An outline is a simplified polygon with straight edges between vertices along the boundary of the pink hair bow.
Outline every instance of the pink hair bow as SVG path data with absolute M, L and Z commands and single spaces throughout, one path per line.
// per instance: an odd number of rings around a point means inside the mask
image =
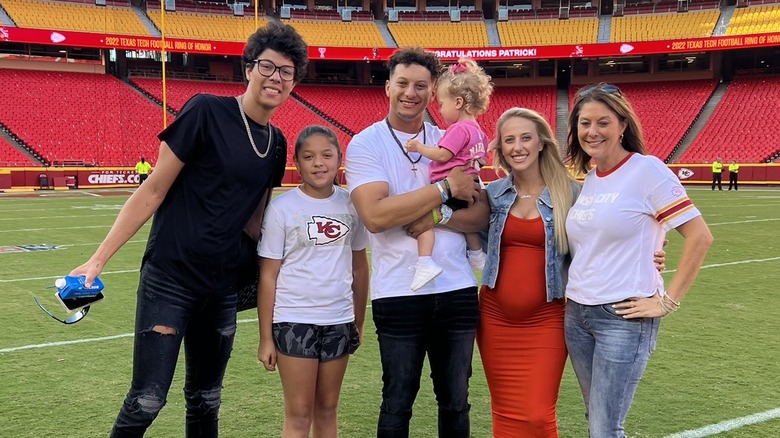
M 466 64 L 462 62 L 457 63 L 450 66 L 450 73 L 455 74 L 465 72 L 469 69 L 468 68 Z

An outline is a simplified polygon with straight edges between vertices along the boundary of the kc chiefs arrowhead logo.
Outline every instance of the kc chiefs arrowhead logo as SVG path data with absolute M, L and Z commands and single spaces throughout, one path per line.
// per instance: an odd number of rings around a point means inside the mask
M 322 216 L 312 216 L 312 221 L 307 223 L 308 238 L 314 241 L 316 245 L 326 245 L 336 241 L 347 235 L 350 230 L 349 226 L 347 224 L 336 219 Z

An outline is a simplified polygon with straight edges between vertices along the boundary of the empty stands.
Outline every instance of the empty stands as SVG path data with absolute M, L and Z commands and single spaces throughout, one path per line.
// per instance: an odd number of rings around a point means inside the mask
M 2 0 L 2 6 L 19 27 L 105 33 L 109 34 L 150 36 L 148 31 L 134 11 L 127 7 L 99 6 L 84 4 L 27 0 Z
M 622 17 L 612 17 L 610 42 L 628 42 L 658 40 L 708 37 L 712 35 L 720 14 L 718 10 L 706 10 L 693 12 L 626 16 Z
M 267 19 L 261 16 L 256 27 L 254 17 L 242 17 L 220 14 L 212 14 L 185 12 L 165 12 L 165 35 L 174 37 L 212 41 L 246 41 L 247 37 L 256 31 L 258 26 L 263 26 L 267 23 Z M 161 13 L 159 9 L 147 9 L 147 15 L 158 29 L 162 29 Z
M 357 86 L 353 87 L 341 86 L 328 86 L 300 85 L 295 88 L 294 92 L 318 109 L 324 114 L 341 124 L 356 134 L 370 125 L 386 116 L 388 108 L 388 100 L 384 87 Z
M 320 46 L 351 47 L 388 47 L 374 21 L 351 22 L 331 21 L 296 20 L 283 20 L 295 28 L 309 45 Z
M 113 76 L 93 74 L 0 69 L 0 83 L 4 84 L 0 99 L 0 107 L 15 109 L 0 113 L 0 120 L 12 131 L 48 162 L 76 159 L 90 163 L 106 165 L 133 165 L 140 156 L 155 157 L 159 146 L 156 135 L 162 128 L 162 110 Z
M 0 167 L 36 166 L 37 165 L 34 161 L 11 144 L 4 138 L 0 137 Z
M 388 23 L 388 27 L 396 42 L 399 47 L 415 46 L 433 48 L 464 47 L 489 47 L 486 27 L 483 22 L 466 22 L 454 23 L 441 21 L 443 22 L 408 22 Z
M 780 4 L 735 9 L 726 31 L 726 35 L 756 34 L 761 33 L 776 32 L 780 30 Z
M 497 23 L 498 32 L 503 46 L 523 46 L 569 44 L 590 43 L 596 43 L 598 35 L 598 18 L 583 18 L 581 19 L 559 20 L 546 20 L 532 21 L 528 20 L 501 22 Z
M 737 78 L 729 85 L 718 106 L 697 137 L 681 157 L 680 162 L 710 162 L 718 156 L 725 161 L 736 160 L 740 162 L 763 162 L 780 150 L 777 133 L 780 122 L 780 114 L 777 110 L 780 106 L 780 76 Z

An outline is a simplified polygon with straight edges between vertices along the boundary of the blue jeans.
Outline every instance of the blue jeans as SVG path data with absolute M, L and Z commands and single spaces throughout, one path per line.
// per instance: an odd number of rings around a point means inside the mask
M 419 389 L 424 360 L 427 353 L 431 371 L 431 376 L 438 406 L 438 432 L 440 437 L 454 438 L 468 437 L 470 432 L 468 393 L 469 378 L 472 374 L 472 360 L 476 329 L 479 317 L 477 291 L 476 286 L 451 292 L 419 296 L 411 296 L 377 299 L 372 302 L 372 311 L 378 337 L 383 374 L 382 403 L 378 422 L 377 437 L 405 438 L 409 436 L 409 425 L 413 404 Z
M 565 337 L 570 358 L 582 392 L 589 426 L 590 438 L 624 438 L 624 422 L 632 403 L 635 392 L 651 353 L 655 348 L 661 318 L 646 318 L 627 320 L 617 314 L 610 304 L 587 306 L 568 299 L 565 314 Z
M 236 293 L 229 291 L 218 293 L 208 290 L 189 290 L 182 287 L 162 270 L 147 262 L 142 269 L 137 295 L 132 384 L 112 430 L 111 437 L 141 437 L 165 405 L 168 391 L 171 385 L 182 341 L 184 341 L 186 372 L 184 391 L 186 410 L 186 437 L 218 437 L 218 413 L 221 402 L 222 381 L 233 344 L 236 328 Z

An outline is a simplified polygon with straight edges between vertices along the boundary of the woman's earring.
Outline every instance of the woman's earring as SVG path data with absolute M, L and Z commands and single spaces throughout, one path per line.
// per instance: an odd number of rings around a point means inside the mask
M 621 145 L 623 144 L 623 140 L 624 136 L 622 133 L 619 138 L 620 140 Z

